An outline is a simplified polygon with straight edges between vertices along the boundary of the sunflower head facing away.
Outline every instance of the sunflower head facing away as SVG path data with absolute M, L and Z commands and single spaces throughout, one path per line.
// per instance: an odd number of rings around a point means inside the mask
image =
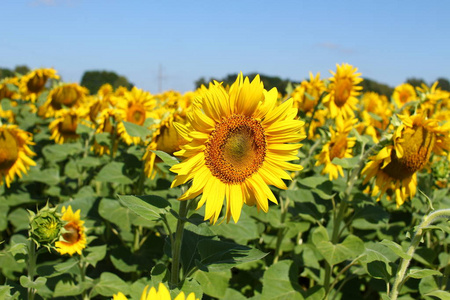
M 0 128 L 0 149 L 3 149 L 0 152 L 0 184 L 6 183 L 6 186 L 9 187 L 15 176 L 22 177 L 22 173 L 26 173 L 30 166 L 34 166 L 37 164 L 29 157 L 36 155 L 29 147 L 30 145 L 34 145 L 31 134 L 22 130 L 15 125 L 2 125 Z
M 54 139 L 56 143 L 60 144 L 76 140 L 80 137 L 77 133 L 78 124 L 84 119 L 82 118 L 86 116 L 87 112 L 85 108 L 79 108 L 77 109 L 64 109 L 60 110 L 56 113 L 55 118 L 49 125 L 49 129 L 51 130 L 51 135 L 50 139 Z
M 330 83 L 328 87 L 328 94 L 324 97 L 323 102 L 328 108 L 331 118 L 341 116 L 345 118 L 349 118 L 353 117 L 358 101 L 356 97 L 360 94 L 361 86 L 357 85 L 362 82 L 361 73 L 357 73 L 357 68 L 345 63 L 341 65 L 337 65 L 336 73 L 329 71 L 334 75 L 330 79 Z
M 62 215 L 61 219 L 65 222 L 62 232 L 60 240 L 55 243 L 56 250 L 61 254 L 66 254 L 73 255 L 75 252 L 81 255 L 82 251 L 86 246 L 86 236 L 85 232 L 84 221 L 80 221 L 80 210 L 78 210 L 74 213 L 70 204 L 67 208 L 65 207 L 62 208 Z
M 59 75 L 56 74 L 56 70 L 49 68 L 45 69 L 38 69 L 34 70 L 23 76 L 20 80 L 20 92 L 24 98 L 34 102 L 36 101 L 37 97 L 44 89 L 47 82 L 49 78 L 59 79 Z
M 311 113 L 318 102 L 321 95 L 325 90 L 325 86 L 324 82 L 320 78 L 320 72 L 315 76 L 310 72 L 310 79 L 302 81 L 299 86 L 296 87 L 292 94 L 292 97 L 294 101 L 294 105 L 301 111 L 307 113 Z
M 407 199 L 412 197 L 416 194 L 417 184 L 417 172 L 423 169 L 428 163 L 433 152 L 439 154 L 449 150 L 450 146 L 449 139 L 449 130 L 448 126 L 440 126 L 436 120 L 432 119 L 427 119 L 422 115 L 415 115 L 410 117 L 405 115 L 398 116 L 402 120 L 402 124 L 396 128 L 393 138 L 393 144 L 387 146 L 380 150 L 378 154 L 372 157 L 363 170 L 361 175 L 365 176 L 364 182 L 367 183 L 370 179 L 375 178 L 372 193 L 373 196 L 377 195 L 381 196 L 386 193 L 389 199 L 391 194 L 395 195 L 397 206 L 402 205 Z
M 178 174 L 171 186 L 177 186 L 192 180 L 192 186 L 178 199 L 183 200 L 190 199 L 202 194 L 197 209 L 206 204 L 205 218 L 215 223 L 220 215 L 224 201 L 226 202 L 225 216 L 228 222 L 231 216 L 236 223 L 239 219 L 243 203 L 251 206 L 256 205 L 259 210 L 268 211 L 268 200 L 278 203 L 268 185 L 273 185 L 279 188 L 287 189 L 283 179 L 292 179 L 286 171 L 299 171 L 303 167 L 287 162 L 298 159 L 297 152 L 301 146 L 298 142 L 306 137 L 301 132 L 304 122 L 295 119 L 297 111 L 291 98 L 277 107 L 277 89 L 266 91 L 258 75 L 252 82 L 240 74 L 228 91 L 218 82 L 211 83 L 208 88 L 202 87 L 200 97 L 196 98 L 187 117 L 192 129 L 180 123 L 173 123 L 181 136 L 188 142 L 175 154 L 186 158 L 184 161 L 172 167 L 171 171 Z

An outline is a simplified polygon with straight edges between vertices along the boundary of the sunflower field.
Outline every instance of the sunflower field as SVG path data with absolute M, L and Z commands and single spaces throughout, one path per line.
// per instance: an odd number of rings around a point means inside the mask
M 175 90 L 154 94 L 135 87 L 114 89 L 105 83 L 95 95 L 79 84 L 63 82 L 55 69 L 40 69 L 0 80 L 0 299 L 234 299 L 309 299 L 450 299 L 450 174 L 450 92 L 440 89 L 437 84 L 414 87 L 409 84 L 399 85 L 389 97 L 361 90 L 362 77 L 355 67 L 344 63 L 336 67 L 327 78 L 311 74 L 308 79 L 283 91 L 265 89 L 259 75 L 251 80 L 240 73 L 231 86 L 215 81 L 183 95 Z

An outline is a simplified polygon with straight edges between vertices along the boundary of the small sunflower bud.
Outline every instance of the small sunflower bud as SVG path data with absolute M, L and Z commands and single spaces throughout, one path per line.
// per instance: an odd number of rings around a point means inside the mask
M 36 243 L 38 247 L 41 245 L 48 247 L 52 245 L 59 239 L 64 222 L 61 218 L 61 214 L 56 212 L 56 208 L 49 208 L 48 204 L 36 213 L 30 211 L 30 222 L 29 235 L 32 240 Z

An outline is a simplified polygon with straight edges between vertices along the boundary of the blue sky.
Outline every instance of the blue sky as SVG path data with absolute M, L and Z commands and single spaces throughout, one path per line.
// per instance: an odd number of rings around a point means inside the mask
M 174 89 L 183 92 L 194 89 L 194 81 L 200 78 L 221 77 L 241 71 L 245 73 L 255 72 L 299 81 L 307 77 L 309 72 L 319 73 L 327 79 L 337 63 L 349 63 L 357 67 L 363 76 L 394 86 L 400 84 L 410 77 L 420 77 L 431 83 L 439 77 L 450 78 L 450 17 L 450 2 L 442 1 L 194 1 L 56 0 L 2 0 L 2 31 L 0 35 L 0 67 L 13 68 L 21 63 L 33 68 L 54 67 L 66 82 L 79 82 L 85 70 L 109 70 L 125 76 L 137 86 L 153 93 L 158 93 L 158 71 L 161 65 L 163 77 L 162 90 Z

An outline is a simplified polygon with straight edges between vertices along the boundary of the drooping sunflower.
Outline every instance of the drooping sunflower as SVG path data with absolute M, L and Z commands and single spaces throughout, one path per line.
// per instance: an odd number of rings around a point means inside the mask
M 158 290 L 156 290 L 154 286 L 149 289 L 149 286 L 146 286 L 144 289 L 140 299 L 143 300 L 172 300 L 170 293 L 166 286 L 162 283 L 159 283 Z M 186 298 L 184 292 L 180 292 L 173 300 L 198 300 L 192 291 Z M 121 292 L 113 295 L 113 300 L 128 300 L 126 296 Z
M 56 112 L 55 119 L 49 124 L 49 128 L 51 131 L 51 135 L 50 139 L 54 139 L 56 143 L 60 144 L 71 141 L 78 140 L 79 136 L 76 132 L 78 125 L 83 119 L 86 115 L 87 111 L 85 107 L 81 107 L 76 109 L 62 109 Z
M 303 167 L 287 162 L 298 159 L 297 153 L 301 145 L 297 143 L 306 137 L 300 132 L 305 122 L 295 119 L 298 110 L 293 107 L 293 100 L 289 99 L 279 106 L 276 105 L 278 92 L 275 88 L 269 91 L 265 90 L 259 76 L 251 82 L 240 74 L 228 91 L 218 82 L 211 83 L 208 88 L 202 87 L 201 96 L 195 99 L 191 111 L 186 115 L 193 129 L 179 123 L 173 123 L 181 136 L 189 142 L 174 154 L 186 159 L 170 169 L 177 175 L 171 186 L 174 187 L 192 180 L 192 185 L 178 200 L 190 199 L 202 194 L 197 209 L 206 204 L 205 218 L 215 224 L 221 212 L 225 199 L 226 203 L 225 216 L 228 222 L 231 216 L 237 223 L 244 203 L 251 206 L 256 205 L 258 210 L 268 211 L 268 200 L 278 203 L 268 185 L 273 185 L 282 189 L 287 188 L 282 179 L 292 179 L 284 170 L 299 171 Z
M 361 134 L 366 134 L 371 136 L 375 143 L 378 143 L 382 132 L 386 130 L 390 122 L 390 119 L 393 113 L 393 109 L 392 105 L 388 100 L 386 96 L 378 94 L 374 92 L 365 92 L 362 97 L 362 103 L 363 107 L 360 111 L 360 117 L 362 121 L 358 127 L 358 132 Z
M 21 178 L 23 173 L 26 174 L 30 166 L 35 166 L 36 164 L 30 157 L 37 155 L 28 147 L 35 144 L 32 141 L 32 134 L 22 130 L 15 125 L 7 125 L 5 124 L 0 126 L 0 184 L 6 183 L 9 188 L 16 175 Z
M 331 118 L 341 116 L 347 119 L 353 117 L 358 101 L 356 97 L 360 94 L 361 86 L 357 85 L 362 82 L 361 73 L 357 73 L 357 69 L 346 63 L 340 65 L 336 65 L 337 67 L 336 73 L 329 71 L 334 75 L 330 79 L 330 83 L 328 87 L 328 94 L 323 99 L 324 105 L 328 107 Z
M 294 106 L 298 108 L 300 112 L 301 111 L 311 114 L 319 99 L 322 94 L 325 90 L 325 85 L 322 79 L 320 79 L 320 72 L 315 77 L 310 71 L 310 79 L 302 81 L 299 86 L 296 87 L 292 93 L 291 97 L 293 98 L 294 102 Z
M 89 92 L 87 88 L 83 87 L 76 83 L 66 83 L 58 86 L 52 89 L 49 94 L 46 101 L 39 109 L 39 115 L 46 118 L 53 117 L 55 113 L 65 107 L 67 108 L 78 107 L 85 101 L 85 99 Z
M 153 117 L 160 120 L 155 126 L 151 142 L 148 145 L 145 153 L 142 159 L 145 161 L 145 172 L 147 177 L 154 178 L 157 172 L 155 167 L 156 163 L 160 161 L 156 155 L 152 150 L 160 150 L 172 155 L 181 149 L 180 146 L 186 143 L 186 140 L 178 133 L 173 124 L 175 121 L 182 124 L 186 124 L 186 118 L 184 118 L 177 113 L 174 113 L 173 110 L 168 110 L 161 107 Z
M 130 122 L 142 126 L 156 104 L 154 97 L 150 93 L 137 88 L 133 87 L 131 91 L 125 91 L 123 97 L 117 98 L 117 109 L 123 112 L 124 117 L 123 121 Z M 141 137 L 136 137 L 130 136 L 127 132 L 125 127 L 123 123 L 118 124 L 118 130 L 119 134 L 124 141 L 129 145 L 133 143 L 138 145 L 141 141 Z
M 86 236 L 84 224 L 84 221 L 80 220 L 80 208 L 74 213 L 70 204 L 67 208 L 63 206 L 61 213 L 63 214 L 61 218 L 66 223 L 62 232 L 62 236 L 60 240 L 55 243 L 56 250 L 61 254 L 68 254 L 72 256 L 73 254 L 77 253 L 81 256 L 82 251 L 86 246 Z
M 335 164 L 331 161 L 335 158 L 349 158 L 353 157 L 352 152 L 357 138 L 348 136 L 350 132 L 358 121 L 357 119 L 351 119 L 345 120 L 340 117 L 336 118 L 336 119 L 336 132 L 330 125 L 330 130 L 331 136 L 330 141 L 325 144 L 320 154 L 316 155 L 316 166 L 324 165 L 322 172 L 322 174 L 328 174 L 330 180 L 334 180 L 340 176 L 344 177 L 344 175 L 342 166 Z
M 432 152 L 441 155 L 450 150 L 450 141 L 449 136 L 450 128 L 449 123 L 440 126 L 436 119 L 428 119 L 423 115 L 415 115 L 411 116 L 403 115 L 398 115 L 403 123 L 396 128 L 393 137 L 393 143 L 380 150 L 378 154 L 371 157 L 362 172 L 362 176 L 365 176 L 364 183 L 368 183 L 373 178 L 372 196 L 378 196 L 378 200 L 382 195 L 386 194 L 389 200 L 394 193 L 397 206 L 402 205 L 407 199 L 412 197 L 416 194 L 417 184 L 417 172 L 423 169 L 428 163 Z
M 392 98 L 394 102 L 398 109 L 402 108 L 406 103 L 417 100 L 417 96 L 416 92 L 414 88 L 411 84 L 407 83 L 405 83 L 396 87 L 392 95 Z
M 117 137 L 117 126 L 122 119 L 122 114 L 118 110 L 110 108 L 102 110 L 100 114 L 97 118 L 96 123 L 97 124 L 96 133 L 109 133 L 111 139 L 115 134 Z M 95 141 L 93 146 L 93 150 L 96 154 L 101 155 L 105 154 L 110 154 L 110 145 L 106 145 L 100 144 Z M 113 149 L 114 153 L 116 151 L 119 143 L 119 139 L 115 139 Z
M 47 80 L 51 78 L 55 79 L 59 79 L 59 75 L 56 74 L 56 70 L 49 68 L 44 69 L 36 69 L 21 77 L 20 82 L 20 91 L 22 98 L 30 101 L 35 102 L 40 93 L 44 90 Z

